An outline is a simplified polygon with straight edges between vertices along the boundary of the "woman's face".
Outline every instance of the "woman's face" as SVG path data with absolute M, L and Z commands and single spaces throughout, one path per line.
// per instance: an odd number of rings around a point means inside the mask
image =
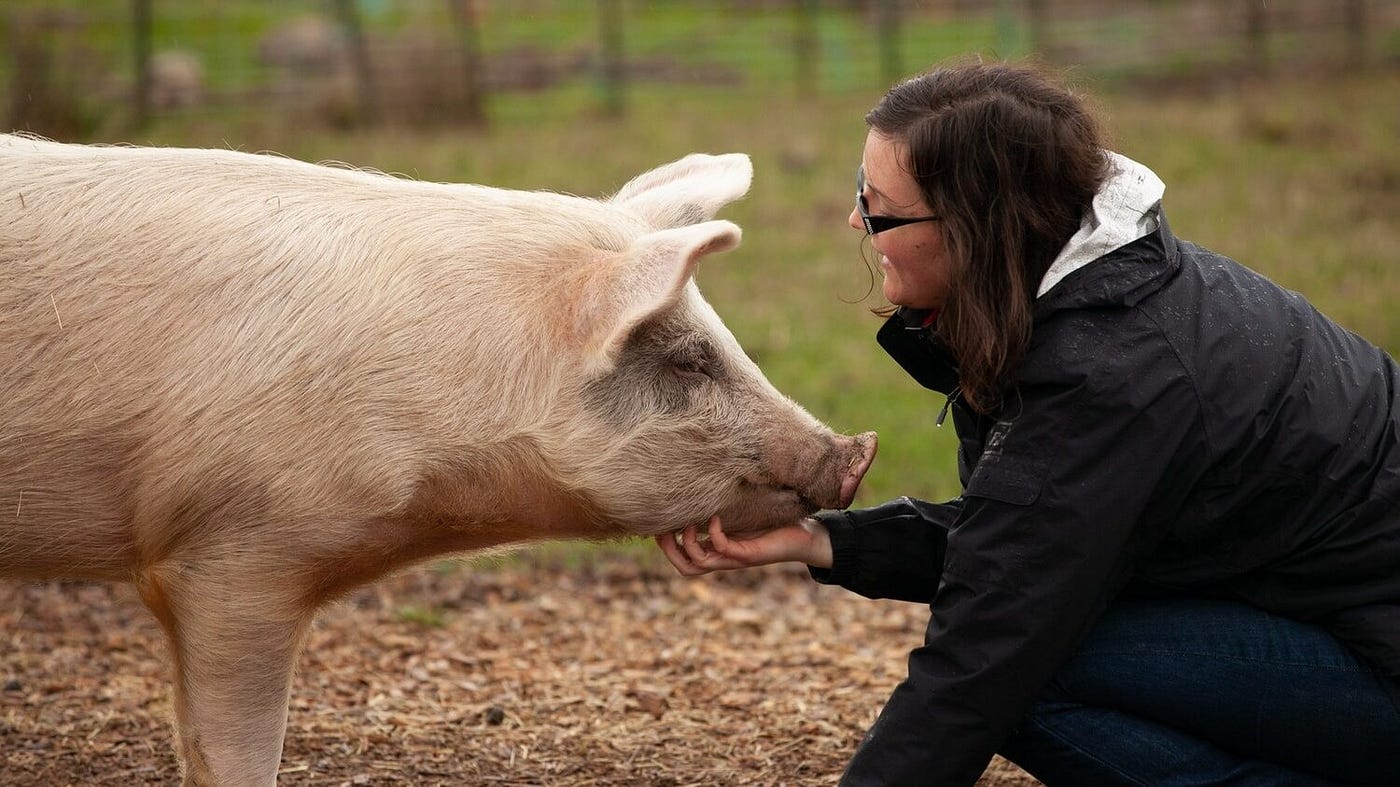
M 948 293 L 950 265 L 939 220 L 905 224 L 871 235 L 872 246 L 878 254 L 883 278 L 883 294 L 892 305 L 923 309 L 942 309 Z M 907 153 L 903 145 L 872 130 L 867 136 L 862 159 L 865 184 L 864 193 L 868 214 L 891 217 L 926 217 L 932 213 L 915 181 L 904 165 Z M 865 227 L 858 209 L 853 209 L 849 217 L 849 225 L 865 233 Z

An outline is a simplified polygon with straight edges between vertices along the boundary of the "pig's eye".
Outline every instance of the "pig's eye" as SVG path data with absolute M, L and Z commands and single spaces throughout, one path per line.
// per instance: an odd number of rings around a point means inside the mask
M 673 373 L 682 380 L 689 383 L 700 383 L 714 378 L 714 367 L 706 358 L 695 356 L 690 357 L 672 358 L 670 366 Z

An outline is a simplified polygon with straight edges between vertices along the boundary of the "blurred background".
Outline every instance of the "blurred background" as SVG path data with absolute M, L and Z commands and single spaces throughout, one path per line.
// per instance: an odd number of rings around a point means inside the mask
M 604 196 L 644 170 L 694 151 L 749 153 L 757 175 L 750 195 L 721 214 L 746 228 L 741 248 L 708 261 L 699 280 L 709 299 L 777 385 L 839 430 L 880 430 L 881 454 L 857 502 L 868 505 L 901 493 L 941 500 L 958 492 L 951 430 L 932 425 L 943 398 L 917 388 L 875 346 L 873 309 L 882 305 L 876 273 L 864 262 L 862 237 L 845 226 L 864 130 L 862 115 L 896 80 L 953 57 L 1036 58 L 1063 69 L 1075 84 L 1097 99 L 1117 149 L 1155 169 L 1167 183 L 1166 207 L 1176 233 L 1235 258 L 1308 295 L 1322 310 L 1394 353 L 1400 350 L 1400 225 L 1400 0 L 472 0 L 8 0 L 0 11 L 0 106 L 4 126 L 64 141 L 223 147 L 342 162 L 417 178 Z

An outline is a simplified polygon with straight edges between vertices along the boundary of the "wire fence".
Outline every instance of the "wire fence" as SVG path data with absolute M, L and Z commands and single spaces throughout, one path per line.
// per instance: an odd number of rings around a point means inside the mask
M 1400 64 L 1400 0 L 657 0 L 183 0 L 11 0 L 0 17 L 7 54 L 0 63 L 0 96 L 7 126 L 62 138 L 79 138 L 164 117 L 226 113 L 277 113 L 298 122 L 331 126 L 484 124 L 539 108 L 626 113 L 632 96 L 641 91 L 816 94 L 880 90 L 898 77 L 959 54 L 980 53 L 994 58 L 1034 56 L 1058 65 L 1071 65 L 1107 80 L 1183 81 L 1258 76 L 1281 78 L 1303 71 L 1393 68 Z

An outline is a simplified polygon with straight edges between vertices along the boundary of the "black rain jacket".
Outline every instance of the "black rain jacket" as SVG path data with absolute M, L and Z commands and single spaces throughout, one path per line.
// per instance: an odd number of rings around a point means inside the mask
M 1400 687 L 1400 369 L 1386 353 L 1321 315 L 1303 298 L 1237 263 L 1173 236 L 1163 218 L 1155 231 L 1073 272 L 1037 301 L 1031 344 L 1017 371 L 1015 389 L 997 411 L 980 416 L 957 399 L 957 370 L 934 334 L 907 312 L 892 316 L 877 340 L 920 385 L 947 394 L 960 446 L 961 497 L 941 505 L 903 498 L 872 509 L 821 513 L 832 534 L 834 565 L 812 575 L 867 596 L 931 603 L 925 645 L 910 653 L 907 678 L 897 687 L 842 779 L 842 785 L 971 785 L 1037 695 L 1110 602 L 1123 591 L 1235 598 L 1288 618 L 1322 624 Z

